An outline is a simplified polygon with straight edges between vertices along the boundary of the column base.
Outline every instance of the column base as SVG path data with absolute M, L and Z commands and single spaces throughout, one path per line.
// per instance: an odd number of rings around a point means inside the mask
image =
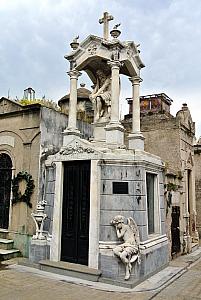
M 66 146 L 67 145 L 74 140 L 74 137 L 81 137 L 81 132 L 76 128 L 68 128 L 64 130 L 63 135 L 63 146 Z
M 109 145 L 119 147 L 123 147 L 124 145 L 124 132 L 125 130 L 123 126 L 119 123 L 109 123 L 105 128 L 106 139 L 106 143 L 109 147 Z
M 129 143 L 129 149 L 133 150 L 137 149 L 142 150 L 144 150 L 144 137 L 141 132 L 137 133 L 130 133 L 128 137 Z

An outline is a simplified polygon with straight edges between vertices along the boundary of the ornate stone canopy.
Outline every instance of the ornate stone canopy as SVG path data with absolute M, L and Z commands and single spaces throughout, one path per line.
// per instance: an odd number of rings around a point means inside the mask
M 109 40 L 109 21 L 114 19 L 106 11 L 98 23 L 103 24 L 103 37 L 89 35 L 85 40 L 80 43 L 78 42 L 79 36 L 73 39 L 70 45 L 73 51 L 64 57 L 70 62 L 70 70 L 68 74 L 70 77 L 70 90 L 69 121 L 67 130 L 64 135 L 79 134 L 76 127 L 77 84 L 78 78 L 81 74 L 81 71 L 85 71 L 93 83 L 93 90 L 89 98 L 93 104 L 94 112 L 94 141 L 105 143 L 111 147 L 122 147 L 124 144 L 124 129 L 120 121 L 119 110 L 120 82 L 120 74 L 127 75 L 132 85 L 133 109 L 133 121 L 132 132 L 129 136 L 129 149 L 144 149 L 144 139 L 140 130 L 140 115 L 139 92 L 139 88 L 141 80 L 140 75 L 140 70 L 144 65 L 139 55 L 138 45 L 131 41 L 120 41 L 119 37 L 121 33 L 119 29 L 120 24 L 116 24 L 110 32 L 111 37 Z
M 139 76 L 139 70 L 145 66 L 142 61 L 139 55 L 139 52 L 135 43 L 130 41 L 121 42 L 116 39 L 110 40 L 106 40 L 98 36 L 90 35 L 84 41 L 79 44 L 79 47 L 68 55 L 65 55 L 65 58 L 71 62 L 71 68 L 77 67 L 75 68 L 80 71 L 84 69 L 94 84 L 96 80 L 95 75 L 96 69 L 104 69 L 106 73 L 110 74 L 110 68 L 107 62 L 111 60 L 119 60 L 122 64 L 120 69 L 120 73 L 130 77 Z

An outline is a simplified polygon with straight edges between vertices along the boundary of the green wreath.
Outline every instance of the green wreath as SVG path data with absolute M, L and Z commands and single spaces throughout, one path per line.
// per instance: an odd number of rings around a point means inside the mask
M 30 199 L 34 189 L 35 185 L 34 186 L 34 181 L 32 178 L 32 176 L 25 171 L 21 171 L 23 172 L 20 172 L 13 178 L 12 183 L 12 191 L 13 195 L 12 204 L 14 204 L 18 202 L 25 202 L 31 209 L 32 207 L 32 203 L 31 205 Z M 26 182 L 26 189 L 24 193 L 25 194 L 21 194 L 20 190 L 19 192 L 19 183 L 21 180 L 25 180 Z

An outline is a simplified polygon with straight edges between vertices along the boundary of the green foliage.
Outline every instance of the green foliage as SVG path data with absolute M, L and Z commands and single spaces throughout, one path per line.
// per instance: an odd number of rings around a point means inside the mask
M 166 184 L 165 183 L 165 188 L 167 188 L 167 191 L 176 191 L 178 188 L 179 187 L 175 184 L 170 182 Z
M 37 99 L 31 100 L 25 99 L 21 99 L 19 102 L 20 104 L 24 106 L 34 104 L 39 104 L 46 107 L 51 108 L 52 108 L 58 111 L 59 109 L 60 111 L 60 109 L 54 101 L 46 99 Z
M 13 195 L 12 204 L 14 204 L 18 202 L 25 202 L 31 209 L 32 207 L 32 205 L 30 201 L 31 196 L 35 187 L 34 182 L 31 175 L 26 172 L 27 171 L 24 171 L 20 172 L 13 178 L 12 183 L 12 191 Z M 24 193 L 25 194 L 21 194 L 20 190 L 19 192 L 19 184 L 21 180 L 25 180 L 26 182 L 26 189 Z

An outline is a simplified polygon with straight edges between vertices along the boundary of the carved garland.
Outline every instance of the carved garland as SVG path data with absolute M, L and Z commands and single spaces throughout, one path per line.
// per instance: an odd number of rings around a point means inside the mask
M 32 203 L 31 205 L 30 199 L 34 189 L 35 185 L 34 186 L 34 181 L 32 178 L 32 176 L 25 171 L 21 172 L 20 172 L 13 178 L 12 183 L 12 192 L 13 194 L 12 205 L 15 204 L 19 202 L 25 202 L 31 209 L 32 207 Z M 21 194 L 20 190 L 19 192 L 19 184 L 21 180 L 25 180 L 26 182 L 26 189 L 24 193 L 25 194 Z

